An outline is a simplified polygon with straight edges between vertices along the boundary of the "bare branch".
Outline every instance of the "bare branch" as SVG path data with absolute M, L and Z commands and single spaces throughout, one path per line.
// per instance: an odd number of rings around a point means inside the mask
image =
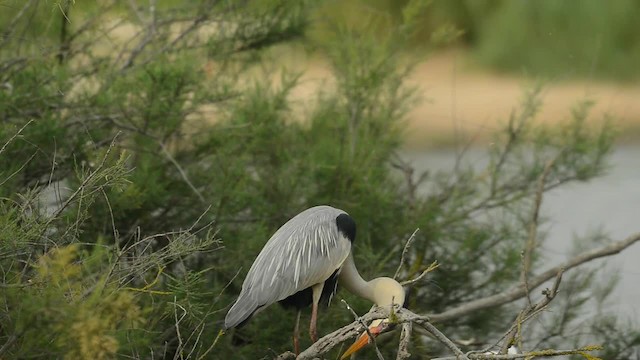
M 362 327 L 361 322 L 368 323 L 376 319 L 382 319 L 388 317 L 388 312 L 383 309 L 383 308 L 377 307 L 361 317 L 360 316 L 360 321 L 356 321 L 333 332 L 321 338 L 311 346 L 298 355 L 298 360 L 313 359 L 329 351 L 339 344 L 356 336 L 362 331 Z
M 110 154 L 115 145 L 116 140 L 120 133 L 119 133 L 114 136 L 101 161 L 95 169 L 95 170 L 88 175 L 78 187 L 75 192 L 70 195 L 66 200 L 56 211 L 50 218 L 47 223 L 47 226 L 54 220 L 58 218 L 64 211 L 84 190 L 89 182 L 93 180 L 101 171 L 103 169 Z
M 455 359 L 469 360 L 469 358 L 449 339 L 432 324 L 429 321 L 421 320 L 415 322 L 417 323 L 430 333 L 438 340 L 450 349 L 456 355 Z
M 429 273 L 433 271 L 439 267 L 437 260 L 433 262 L 422 272 L 422 273 L 415 278 L 410 280 L 408 280 L 401 282 L 401 285 L 406 286 L 408 285 L 412 285 L 420 280 Z
M 506 353 L 514 338 L 517 333 L 516 331 L 520 328 L 522 324 L 533 318 L 546 308 L 549 303 L 554 299 L 557 294 L 560 283 L 562 279 L 563 271 L 560 271 L 557 275 L 553 285 L 551 289 L 545 289 L 542 293 L 545 297 L 533 306 L 530 306 L 523 309 L 517 317 L 514 323 L 507 332 L 491 345 L 484 349 L 479 351 L 481 353 L 486 353 L 496 346 L 497 346 L 499 342 L 506 338 L 500 350 L 501 355 L 502 354 Z
M 178 342 L 178 346 L 175 354 L 173 359 L 176 360 L 179 358 L 177 357 L 183 358 L 183 340 L 181 335 L 179 326 L 180 322 L 184 319 L 187 314 L 187 310 L 184 307 L 177 303 L 177 299 L 175 295 L 173 304 L 174 306 L 174 318 L 175 322 L 174 324 L 177 338 Z M 178 314 L 177 310 L 178 306 L 183 311 L 182 315 L 178 318 Z
M 292 352 L 291 351 L 287 351 L 277 356 L 274 360 L 287 360 L 291 359 L 295 360 L 296 359 L 296 355 Z
M 23 17 L 26 12 L 36 1 L 34 0 L 30 0 L 26 2 L 19 12 L 13 16 L 11 23 L 7 26 L 5 31 L 2 35 L 2 42 L 0 42 L 0 48 L 4 47 L 11 39 L 13 34 L 18 27 L 17 26 L 18 21 Z
M 412 332 L 412 325 L 411 321 L 406 323 L 402 324 L 402 329 L 398 349 L 396 360 L 401 360 L 408 359 L 411 355 L 408 350 L 410 339 Z
M 18 338 L 22 336 L 22 333 L 16 335 L 15 334 L 10 336 L 5 344 L 1 347 L 0 348 L 0 355 L 1 355 L 8 351 L 11 346 L 18 340 Z
M 375 307 L 366 314 L 360 317 L 354 322 L 339 329 L 323 337 L 303 352 L 298 357 L 299 360 L 310 359 L 314 359 L 328 352 L 341 343 L 358 335 L 362 330 L 362 325 L 377 319 L 390 318 L 390 308 Z M 394 309 L 393 321 L 398 324 L 413 323 L 417 324 L 423 327 L 433 334 L 439 340 L 457 354 L 462 359 L 467 359 L 460 349 L 450 340 L 432 325 L 429 318 L 425 316 L 416 314 L 406 308 Z
M 355 320 L 359 322 L 365 330 L 369 338 L 369 341 L 373 344 L 375 348 L 376 354 L 379 360 L 384 360 L 384 359 L 377 345 L 377 343 L 375 337 L 371 333 L 368 327 L 357 314 L 347 302 L 343 299 L 340 300 L 352 314 L 354 316 Z
M 399 348 L 398 359 L 406 359 L 409 355 L 406 349 L 408 342 L 410 327 L 404 325 L 414 323 L 420 325 L 453 352 L 455 356 L 442 357 L 433 360 L 486 359 L 506 360 L 515 359 L 530 359 L 536 357 L 551 357 L 575 354 L 580 354 L 603 349 L 599 346 L 587 346 L 582 348 L 570 350 L 561 350 L 549 349 L 518 354 L 496 354 L 472 352 L 465 354 L 448 338 L 433 325 L 429 317 L 416 314 L 405 308 L 394 310 L 394 321 L 399 324 L 403 324 L 403 331 Z M 343 342 L 357 335 L 363 323 L 367 323 L 373 320 L 389 317 L 389 309 L 376 307 L 352 323 L 325 336 L 300 354 L 297 359 L 301 360 L 318 358 Z M 547 304 L 551 301 L 557 292 L 562 273 L 559 273 L 552 289 L 545 294 L 545 298 L 541 301 L 531 310 L 532 314 L 545 308 Z M 290 352 L 286 352 L 275 358 L 282 360 L 292 358 Z
M 543 196 L 545 189 L 545 183 L 555 161 L 555 158 L 546 163 L 543 171 L 538 180 L 531 219 L 529 223 L 529 228 L 528 237 L 525 244 L 525 248 L 523 254 L 523 262 L 521 278 L 526 294 L 527 303 L 531 308 L 532 304 L 529 291 L 528 276 L 531 269 L 531 259 L 537 245 L 537 233 L 539 216 L 539 212 L 542 202 Z
M 6 175 L 5 179 L 0 182 L 0 186 L 2 186 L 16 175 L 20 173 L 35 157 L 38 153 L 38 151 L 36 151 L 17 169 L 13 172 L 7 176 Z
M 145 22 L 145 18 L 144 17 L 139 9 L 139 5 L 134 1 L 136 0 L 128 0 L 128 4 L 133 14 L 135 14 L 138 19 L 138 20 L 140 23 L 144 23 Z
M 585 346 L 587 347 L 569 350 L 560 350 L 548 349 L 518 354 L 475 354 L 469 355 L 469 359 L 501 360 L 530 359 L 541 357 L 553 357 L 569 355 L 584 355 L 588 352 L 597 351 L 603 348 L 600 346 Z M 450 356 L 446 357 L 433 358 L 432 360 L 455 360 L 459 358 Z
M 200 28 L 209 18 L 211 14 L 207 12 L 204 12 L 194 19 L 190 25 L 175 37 L 171 42 L 167 44 L 140 63 L 142 65 L 146 64 L 151 61 L 159 55 L 165 53 L 168 49 L 173 48 L 180 42 L 184 40 L 190 33 L 194 32 Z M 133 63 L 136 58 L 143 52 L 141 50 L 131 54 L 130 58 L 127 61 L 119 71 L 123 71 L 130 67 Z M 148 43 L 143 40 L 143 41 L 143 48 Z
M 553 267 L 530 279 L 529 280 L 530 289 L 534 289 L 555 276 L 562 270 L 568 270 L 588 262 L 592 260 L 617 254 L 640 240 L 640 233 L 636 233 L 624 239 L 599 248 L 584 252 L 557 266 Z M 501 305 L 515 301 L 525 296 L 525 290 L 523 284 L 519 284 L 501 293 L 464 303 L 453 308 L 437 314 L 429 314 L 429 317 L 435 322 L 442 322 L 449 321 L 480 310 Z
M 162 142 L 158 141 L 159 146 L 160 146 L 163 153 L 167 158 L 176 168 L 185 182 L 192 190 L 203 204 L 206 202 L 205 199 L 199 191 L 193 184 L 189 179 L 186 173 L 180 165 L 170 153 Z
M 394 154 L 394 157 L 390 163 L 392 167 L 397 169 L 403 173 L 405 180 L 407 188 L 407 199 L 410 206 L 413 206 L 416 202 L 418 195 L 418 189 L 421 184 L 425 181 L 428 176 L 428 171 L 424 171 L 418 176 L 417 180 L 414 180 L 414 174 L 415 170 L 413 166 L 404 160 L 396 154 Z
M 405 258 L 411 245 L 415 239 L 415 236 L 419 230 L 419 228 L 416 228 L 416 229 L 411 235 L 406 242 L 402 252 L 400 262 L 396 271 L 393 277 L 393 279 L 397 279 L 403 266 L 405 262 Z
M 8 145 L 9 144 L 17 137 L 22 133 L 22 131 L 34 121 L 35 120 L 31 119 L 16 132 L 0 149 L 0 155 L 5 150 Z

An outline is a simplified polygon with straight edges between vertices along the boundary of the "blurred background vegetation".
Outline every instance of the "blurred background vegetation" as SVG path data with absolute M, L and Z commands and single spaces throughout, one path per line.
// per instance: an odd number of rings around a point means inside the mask
M 479 64 L 501 72 L 527 73 L 555 78 L 592 78 L 636 81 L 640 72 L 636 64 L 640 63 L 640 37 L 636 20 L 640 14 L 640 6 L 637 0 L 621 0 L 610 4 L 595 0 L 582 1 L 579 5 L 568 1 L 543 0 L 539 1 L 465 0 L 439 1 L 432 1 L 429 12 L 421 14 L 415 31 L 411 33 L 405 50 L 413 52 L 432 48 L 435 40 L 442 47 L 461 47 L 468 48 L 474 60 Z M 316 15 L 324 18 L 339 19 L 350 26 L 365 28 L 377 34 L 382 34 L 402 22 L 403 9 L 410 0 L 393 1 L 389 0 L 350 0 L 346 1 L 327 1 Z M 312 38 L 322 38 L 326 28 L 321 25 L 311 26 L 310 33 Z
M 0 358 L 108 359 L 113 358 L 270 358 L 290 348 L 294 316 L 275 305 L 252 320 L 250 324 L 215 341 L 227 308 L 239 292 L 245 273 L 269 236 L 285 221 L 310 205 L 330 204 L 348 211 L 357 221 L 356 261 L 365 278 L 394 273 L 405 241 L 416 228 L 421 228 L 401 276 L 411 278 L 436 259 L 443 265 L 430 280 L 411 289 L 408 306 L 417 313 L 436 313 L 470 300 L 493 294 L 520 280 L 520 252 L 525 241 L 536 184 L 546 164 L 553 158 L 554 166 L 548 177 L 549 189 L 601 175 L 607 167 L 615 133 L 605 120 L 591 127 L 590 101 L 565 110 L 570 122 L 549 128 L 535 122 L 542 107 L 540 86 L 531 86 L 504 125 L 493 133 L 486 166 L 479 169 L 461 162 L 450 171 L 419 174 L 402 157 L 409 111 L 422 101 L 419 90 L 408 81 L 424 56 L 446 47 L 466 47 L 478 63 L 502 71 L 523 71 L 552 76 L 599 77 L 631 80 L 637 76 L 638 32 L 634 31 L 637 3 L 623 0 L 612 5 L 589 0 L 574 8 L 568 2 L 452 1 L 211 1 L 14 1 L 0 2 L 0 145 Z M 605 301 L 606 293 L 594 300 L 592 286 L 597 269 L 568 275 L 563 310 L 545 315 L 546 323 L 533 323 L 523 339 L 529 348 L 606 343 L 603 359 L 627 359 L 638 347 L 640 335 L 614 317 L 583 317 L 586 301 Z M 437 325 L 454 338 L 472 340 L 469 350 L 492 342 L 510 326 L 519 306 L 506 305 Z M 307 80 L 296 62 L 320 57 L 328 71 L 329 85 L 310 88 L 302 99 Z M 353 320 L 351 314 L 336 301 L 319 323 L 321 335 Z M 432 340 L 418 333 L 411 344 L 415 359 L 447 353 Z M 371 305 L 340 291 L 360 314 Z M 385 356 L 393 356 L 396 341 L 380 342 Z M 589 39 L 584 34 L 595 27 L 599 36 Z M 565 57 L 567 46 L 576 58 Z

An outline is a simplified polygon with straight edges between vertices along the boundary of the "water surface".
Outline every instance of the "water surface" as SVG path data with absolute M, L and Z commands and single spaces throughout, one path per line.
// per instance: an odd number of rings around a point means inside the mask
M 546 194 L 541 209 L 541 215 L 550 220 L 542 226 L 549 235 L 542 248 L 544 263 L 550 266 L 559 264 L 570 258 L 575 248 L 573 241 L 575 235 L 579 236 L 601 231 L 610 236 L 611 240 L 620 240 L 640 231 L 640 146 L 624 146 L 616 149 L 609 160 L 611 166 L 605 175 L 585 183 L 573 183 L 553 190 Z M 618 269 L 620 276 L 620 281 L 603 311 L 618 313 L 627 319 L 640 323 L 640 243 L 636 243 L 618 255 L 608 258 L 607 265 L 603 271 L 612 272 Z M 403 157 L 411 162 L 418 171 L 446 171 L 451 170 L 455 161 L 455 152 L 451 151 L 404 152 Z M 487 165 L 488 157 L 485 150 L 470 150 L 466 158 L 466 162 L 480 168 Z M 603 264 L 599 259 L 595 264 Z M 595 306 L 590 311 L 595 312 Z

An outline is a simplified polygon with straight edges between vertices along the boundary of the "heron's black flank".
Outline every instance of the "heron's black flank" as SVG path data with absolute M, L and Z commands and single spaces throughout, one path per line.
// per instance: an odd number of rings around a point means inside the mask
M 312 304 L 312 287 L 308 287 L 278 302 L 285 308 L 292 308 L 301 309 L 307 307 Z M 320 299 L 320 304 L 328 307 L 332 298 L 337 291 L 338 277 L 339 270 L 337 270 L 325 281 Z
M 312 304 L 312 288 L 308 287 L 291 295 L 284 299 L 278 302 L 285 308 L 292 308 L 301 309 L 306 307 Z
M 344 213 L 337 216 L 336 220 L 336 224 L 339 231 L 347 238 L 353 243 L 355 239 L 356 233 L 356 225 L 354 220 L 347 214 Z

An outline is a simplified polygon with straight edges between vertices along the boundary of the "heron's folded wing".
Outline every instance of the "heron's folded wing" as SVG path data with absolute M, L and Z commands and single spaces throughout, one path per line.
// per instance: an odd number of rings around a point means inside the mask
M 250 316 L 257 308 L 267 306 L 325 280 L 330 276 L 340 267 L 347 257 L 350 251 L 351 243 L 338 230 L 336 223 L 336 217 L 343 212 L 329 207 L 321 207 L 314 212 L 302 213 L 292 219 L 284 225 L 271 237 L 254 262 L 245 279 L 240 296 L 228 314 L 227 318 Z

